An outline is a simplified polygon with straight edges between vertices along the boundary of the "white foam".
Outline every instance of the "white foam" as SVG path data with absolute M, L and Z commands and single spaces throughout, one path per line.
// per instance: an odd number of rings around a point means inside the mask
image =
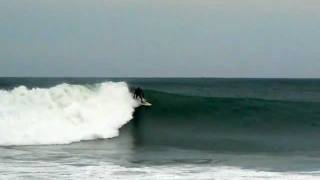
M 129 121 L 132 117 L 135 108 L 138 104 L 132 97 L 126 83 L 120 82 L 121 83 L 107 82 L 91 87 L 76 85 L 62 84 L 48 89 L 40 88 L 28 89 L 24 86 L 18 87 L 10 91 L 0 91 L 0 145 L 27 145 L 50 144 L 63 144 L 99 138 L 111 138 L 119 135 L 119 128 Z
M 69 179 L 77 179 L 81 178 L 94 180 L 97 179 L 120 179 L 127 180 L 125 179 L 140 180 L 156 180 L 160 179 L 165 180 L 174 180 L 172 179 L 181 180 L 192 180 L 196 179 L 201 180 L 212 180 L 210 179 L 219 180 L 263 180 L 267 179 L 278 180 L 314 180 L 319 179 L 319 172 L 280 172 L 260 171 L 256 170 L 244 169 L 237 167 L 220 166 L 216 167 L 193 165 L 172 165 L 158 166 L 136 167 L 127 167 L 111 164 L 104 163 L 99 166 L 90 166 L 82 167 L 76 170 L 72 168 L 74 170 L 68 170 L 73 172 Z M 60 178 L 59 176 L 54 178 Z
M 203 180 L 263 180 L 267 179 L 278 180 L 315 180 L 319 179 L 319 172 L 282 172 L 260 171 L 252 169 L 243 169 L 238 167 L 226 166 L 220 166 L 214 167 L 199 165 L 175 165 L 153 166 L 135 166 L 127 167 L 105 162 L 96 163 L 95 165 L 81 166 L 74 166 L 66 164 L 62 164 L 55 162 L 47 162 L 39 161 L 28 164 L 18 161 L 18 164 L 13 164 L 0 162 L 0 170 L 7 173 L 0 174 L 0 178 L 5 179 L 26 179 L 21 177 L 27 177 L 30 179 L 65 179 L 72 180 L 83 179 L 98 180 L 102 179 L 137 180 L 185 180 L 192 180 L 196 179 Z

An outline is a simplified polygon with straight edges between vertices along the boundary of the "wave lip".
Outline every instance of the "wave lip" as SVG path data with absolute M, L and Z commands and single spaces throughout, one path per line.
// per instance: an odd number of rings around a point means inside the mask
M 10 91 L 0 90 L 0 145 L 4 146 L 13 145 L 34 145 L 57 144 L 66 144 L 83 140 L 88 140 L 100 138 L 111 138 L 119 135 L 119 128 L 132 119 L 133 109 L 139 105 L 133 98 L 126 83 L 122 82 L 117 83 L 113 82 L 106 82 L 89 87 L 87 86 L 63 84 L 48 89 L 42 88 L 38 88 L 28 89 L 23 86 L 18 87 Z

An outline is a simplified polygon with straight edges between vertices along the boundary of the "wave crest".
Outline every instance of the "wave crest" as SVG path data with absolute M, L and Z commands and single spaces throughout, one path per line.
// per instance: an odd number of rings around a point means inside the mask
M 119 135 L 119 128 L 132 119 L 134 108 L 138 106 L 137 102 L 133 99 L 126 83 L 122 82 L 118 83 L 111 82 L 107 82 L 88 87 L 89 86 L 62 84 L 48 89 L 42 88 L 38 88 L 28 89 L 23 86 L 18 87 L 10 91 L 0 91 L 0 145 L 27 145 L 50 144 L 63 144 L 99 138 L 111 138 Z

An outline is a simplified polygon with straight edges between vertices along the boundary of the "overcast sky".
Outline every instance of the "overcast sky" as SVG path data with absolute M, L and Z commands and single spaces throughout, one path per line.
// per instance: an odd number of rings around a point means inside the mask
M 296 77 L 300 78 L 313 77 L 320 77 L 320 0 L 315 0 L 0 0 L 0 76 L 100 76 L 125 77 L 129 76 L 156 77 L 178 76 L 199 77 Z

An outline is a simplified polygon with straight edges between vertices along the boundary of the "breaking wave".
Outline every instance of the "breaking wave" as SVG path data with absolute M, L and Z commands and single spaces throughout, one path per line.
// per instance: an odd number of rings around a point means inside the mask
M 132 119 L 134 108 L 138 106 L 137 102 L 133 99 L 127 84 L 123 82 L 116 83 L 112 82 L 106 82 L 90 86 L 62 84 L 49 88 L 35 88 L 29 89 L 23 86 L 21 86 L 9 91 L 5 90 L 0 90 L 0 145 L 4 146 L 13 145 L 66 144 L 83 140 L 90 140 L 100 138 L 111 138 L 119 135 L 119 128 Z

